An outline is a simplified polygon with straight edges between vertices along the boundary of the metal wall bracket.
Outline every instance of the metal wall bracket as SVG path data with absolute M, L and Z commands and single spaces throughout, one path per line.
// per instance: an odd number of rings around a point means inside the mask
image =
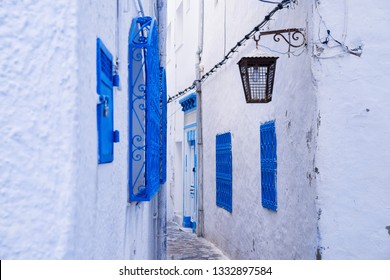
M 255 34 L 253 39 L 257 42 L 260 40 L 261 36 L 272 35 L 274 35 L 273 38 L 275 42 L 279 42 L 282 38 L 288 45 L 288 53 L 290 53 L 292 47 L 293 48 L 298 48 L 303 46 L 307 44 L 306 31 L 305 29 L 301 28 L 291 28 L 287 29 L 283 29 L 271 31 L 260 31 L 257 39 Z

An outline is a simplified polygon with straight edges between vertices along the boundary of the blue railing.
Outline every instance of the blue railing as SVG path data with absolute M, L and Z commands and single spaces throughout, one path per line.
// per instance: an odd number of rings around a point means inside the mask
M 138 17 L 133 20 L 129 37 L 129 55 L 128 59 L 129 75 L 129 98 L 130 102 L 129 117 L 129 197 L 130 201 L 150 201 L 153 196 L 159 191 L 161 178 L 160 174 L 161 168 L 161 146 L 162 142 L 160 129 L 162 124 L 161 115 L 162 108 L 160 106 L 162 98 L 160 65 L 159 64 L 158 35 L 157 24 L 156 20 L 149 17 Z
M 230 132 L 222 134 L 218 134 L 216 137 L 216 205 L 225 209 L 230 212 L 232 212 L 232 155 L 231 134 Z
M 277 146 L 275 128 L 275 121 L 272 121 L 265 123 L 260 126 L 260 131 L 261 167 L 261 189 L 262 203 L 263 207 L 267 208 L 276 212 L 277 208 L 277 190 L 276 186 L 277 180 L 277 156 L 276 154 Z

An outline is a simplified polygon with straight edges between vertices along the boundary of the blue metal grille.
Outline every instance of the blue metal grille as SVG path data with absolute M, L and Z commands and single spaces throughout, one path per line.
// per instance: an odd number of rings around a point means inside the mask
M 167 144 L 167 92 L 166 77 L 166 73 L 165 69 L 162 67 L 160 68 L 161 80 L 161 92 L 160 96 L 161 118 L 160 132 L 161 140 L 161 148 L 160 155 L 161 159 L 160 168 L 160 183 L 163 184 L 166 182 L 166 166 Z
M 149 201 L 158 191 L 160 187 L 160 159 L 161 149 L 160 128 L 161 124 L 160 97 L 161 91 L 157 21 L 149 17 L 138 17 L 133 20 L 129 37 L 129 98 L 130 102 L 129 119 L 130 124 L 129 133 L 129 150 L 130 155 L 129 172 L 129 197 L 130 201 Z
M 260 137 L 261 141 L 260 145 L 261 153 L 261 183 L 262 203 L 263 207 L 276 211 L 277 209 L 277 191 L 276 187 L 277 179 L 277 157 L 276 152 L 277 146 L 275 128 L 275 121 L 272 121 L 265 123 L 260 126 Z
M 232 212 L 232 155 L 231 138 L 231 134 L 229 131 L 228 133 L 220 134 L 216 136 L 216 205 L 225 209 L 230 212 Z

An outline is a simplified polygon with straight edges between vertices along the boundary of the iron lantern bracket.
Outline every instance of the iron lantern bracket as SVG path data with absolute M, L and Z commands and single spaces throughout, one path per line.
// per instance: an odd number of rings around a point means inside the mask
M 263 36 L 270 35 L 274 35 L 273 38 L 275 42 L 279 42 L 281 38 L 282 39 L 288 44 L 288 53 L 290 53 L 291 48 L 297 48 L 308 45 L 307 44 L 306 33 L 305 29 L 301 28 L 291 28 L 287 29 L 283 29 L 270 31 L 261 31 L 260 30 L 259 35 L 256 39 L 256 35 L 254 35 L 254 39 L 257 45 L 262 35 Z

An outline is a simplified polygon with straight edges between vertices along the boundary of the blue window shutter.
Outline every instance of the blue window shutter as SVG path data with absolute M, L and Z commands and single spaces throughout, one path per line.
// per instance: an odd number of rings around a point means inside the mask
M 160 152 L 160 183 L 163 184 L 166 182 L 166 168 L 167 146 L 167 93 L 166 76 L 166 72 L 164 67 L 160 67 L 160 76 L 161 82 L 160 80 L 161 85 L 160 94 L 161 121 L 160 128 L 161 143 Z
M 105 163 L 109 163 L 113 161 L 113 146 L 114 140 L 119 140 L 119 132 L 113 130 L 114 107 L 113 100 L 113 77 L 112 73 L 113 67 L 113 56 L 105 46 L 99 37 L 97 40 L 97 51 L 96 55 L 97 59 L 97 93 L 99 96 L 99 103 L 97 106 L 98 146 L 98 161 L 100 164 Z M 116 134 L 116 139 L 113 138 Z
M 275 121 L 271 121 L 266 123 L 265 123 L 260 126 L 260 133 L 261 173 L 261 189 L 262 203 L 263 207 L 267 208 L 276 212 L 277 208 L 277 157 L 276 153 L 277 149 L 277 145 L 275 129 Z
M 157 24 L 156 20 L 149 17 L 138 17 L 133 19 L 129 37 L 128 51 L 129 83 L 129 175 L 129 201 L 150 201 L 155 194 L 159 191 L 161 179 L 160 173 L 161 169 L 161 156 L 162 151 L 161 147 L 163 140 L 160 135 L 161 131 L 161 119 L 162 115 L 161 100 L 161 77 L 159 61 L 158 36 Z
M 222 134 L 218 134 L 216 137 L 216 202 L 217 206 L 225 209 L 230 212 L 232 212 L 232 155 L 231 134 L 230 132 Z

